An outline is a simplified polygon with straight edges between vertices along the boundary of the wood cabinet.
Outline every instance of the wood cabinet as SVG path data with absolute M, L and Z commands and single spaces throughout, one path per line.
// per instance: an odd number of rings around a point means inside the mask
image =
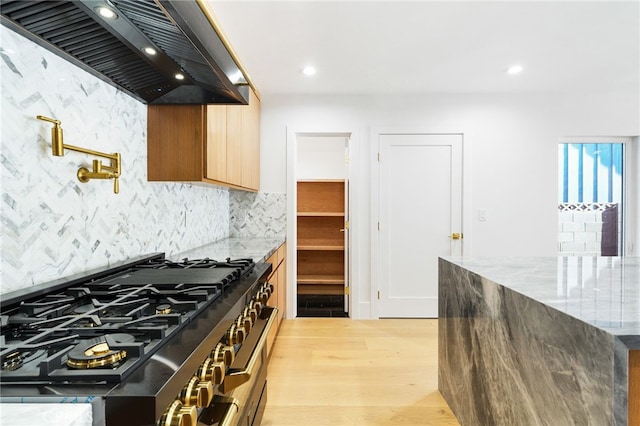
M 629 403 L 628 408 L 628 425 L 636 425 L 640 424 L 640 350 L 629 350 L 628 355 L 628 399 Z
M 282 320 L 285 316 L 286 308 L 286 243 L 284 243 L 268 258 L 267 262 L 272 264 L 272 271 L 267 281 L 273 285 L 274 290 L 269 300 L 268 305 L 277 307 L 278 311 L 276 319 L 276 324 L 271 329 L 267 338 L 267 351 L 269 356 L 270 354 L 278 332 Z
M 313 180 L 313 181 L 297 181 L 297 294 L 344 295 L 345 275 L 344 231 L 345 225 L 345 180 Z
M 204 182 L 253 191 L 259 191 L 260 165 L 260 102 L 254 92 L 250 91 L 250 105 L 148 105 L 148 181 L 177 181 Z

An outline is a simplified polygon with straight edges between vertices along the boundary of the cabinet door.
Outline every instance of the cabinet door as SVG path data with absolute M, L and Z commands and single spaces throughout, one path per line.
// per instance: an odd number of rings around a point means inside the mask
M 260 101 L 252 90 L 250 93 L 250 104 L 242 109 L 242 158 L 244 162 L 242 170 L 241 182 L 243 187 L 258 190 L 260 177 Z
M 243 109 L 247 106 L 234 106 L 227 106 L 227 177 L 226 182 L 235 185 L 242 186 L 242 175 L 243 161 L 242 140 L 243 128 L 242 117 Z
M 207 131 L 206 154 L 205 177 L 209 179 L 227 182 L 227 109 L 225 105 L 207 105 Z
M 212 183 L 257 191 L 259 187 L 260 153 L 259 128 L 260 103 L 255 93 L 250 91 L 250 105 L 148 105 L 148 181 L 208 181 Z
M 200 105 L 148 105 L 147 134 L 148 174 L 148 181 L 201 181 L 203 176 L 204 111 Z

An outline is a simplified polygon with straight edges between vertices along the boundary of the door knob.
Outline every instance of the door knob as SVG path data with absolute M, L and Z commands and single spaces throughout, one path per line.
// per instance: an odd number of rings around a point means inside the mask
M 452 239 L 454 240 L 458 240 L 462 238 L 462 234 L 458 233 L 453 233 L 451 236 Z

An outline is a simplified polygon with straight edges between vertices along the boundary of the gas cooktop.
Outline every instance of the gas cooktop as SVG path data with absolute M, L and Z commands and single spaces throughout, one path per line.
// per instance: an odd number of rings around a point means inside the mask
M 0 316 L 2 328 L 0 339 L 0 381 L 4 384 L 16 382 L 67 383 L 119 383 L 137 369 L 166 342 L 179 332 L 207 307 L 222 297 L 255 268 L 251 259 L 217 261 L 212 259 L 183 260 L 175 262 L 160 258 L 154 258 L 109 275 L 27 298 L 3 309 Z

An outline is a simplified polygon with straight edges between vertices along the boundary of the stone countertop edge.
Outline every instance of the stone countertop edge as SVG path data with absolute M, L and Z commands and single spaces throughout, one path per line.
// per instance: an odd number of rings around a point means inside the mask
M 624 294 L 614 303 L 615 309 L 611 308 L 612 301 L 601 297 L 598 288 L 567 294 L 557 294 L 558 284 L 566 285 L 566 277 L 559 278 L 556 271 L 552 270 L 558 260 L 565 257 L 475 257 L 441 256 L 440 259 L 494 283 L 608 333 L 613 338 L 617 340 L 630 350 L 640 350 L 640 308 L 637 301 L 640 294 L 640 257 L 626 257 L 610 258 L 616 264 L 612 267 L 606 264 L 601 269 L 620 271 L 623 267 L 626 273 L 622 275 L 622 283 L 618 275 L 614 281 L 615 295 Z M 594 297 L 602 298 L 603 304 L 597 304 L 596 316 L 586 308 L 594 306 Z M 605 273 L 604 277 L 597 282 L 597 286 L 604 289 L 607 285 L 608 277 Z M 605 260 L 596 257 L 591 260 L 597 262 L 609 262 Z M 604 315 L 609 321 L 601 321 Z M 536 280 L 532 281 L 531 276 L 536 276 Z M 617 310 L 623 309 L 624 315 Z
M 205 258 L 209 258 L 222 261 L 228 258 L 234 259 L 245 258 L 251 258 L 254 262 L 259 263 L 264 262 L 285 242 L 285 238 L 230 237 L 216 241 L 182 252 L 174 254 L 166 255 L 167 259 L 178 261 L 187 258 L 192 259 Z

